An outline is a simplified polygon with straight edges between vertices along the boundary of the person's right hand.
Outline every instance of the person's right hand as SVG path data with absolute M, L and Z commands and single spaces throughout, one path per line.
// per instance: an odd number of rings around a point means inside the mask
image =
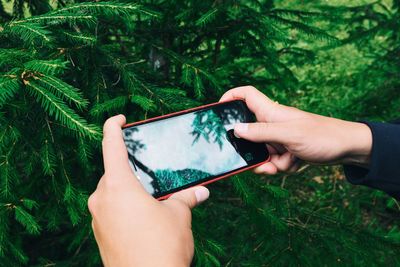
M 295 108 L 282 105 L 273 101 L 252 86 L 245 86 L 228 90 L 219 101 L 227 101 L 237 99 L 243 99 L 251 111 L 255 114 L 257 119 L 257 123 L 240 123 L 235 126 L 235 136 L 256 142 L 265 142 L 271 155 L 271 160 L 255 169 L 256 173 L 274 174 L 280 171 L 295 172 L 300 166 L 300 160 L 318 164 L 353 164 L 368 167 L 372 145 L 372 134 L 367 124 L 346 121 L 305 112 Z

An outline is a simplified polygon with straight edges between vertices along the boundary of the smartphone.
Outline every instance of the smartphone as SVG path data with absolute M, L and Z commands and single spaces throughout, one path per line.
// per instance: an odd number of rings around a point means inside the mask
M 165 199 L 174 192 L 197 185 L 204 185 L 255 167 L 269 160 L 269 153 L 264 143 L 255 143 L 236 137 L 233 130 L 235 124 L 241 122 L 255 122 L 255 117 L 247 107 L 243 100 L 235 100 L 226 102 L 215 103 L 125 125 L 123 129 L 123 136 L 128 152 L 130 165 L 146 191 L 158 199 Z

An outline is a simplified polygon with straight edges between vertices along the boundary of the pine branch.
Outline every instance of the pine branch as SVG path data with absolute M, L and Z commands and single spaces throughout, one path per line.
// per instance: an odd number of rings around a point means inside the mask
M 305 24 L 301 22 L 287 19 L 275 15 L 271 15 L 264 19 L 266 19 L 267 23 L 272 20 L 281 25 L 282 26 L 290 26 L 290 28 L 299 31 L 299 32 L 304 34 L 307 36 L 318 40 L 325 41 L 332 44 L 338 44 L 341 42 L 337 38 L 329 34 L 325 31 L 315 27 Z
M 45 111 L 49 113 L 50 116 L 54 116 L 56 120 L 60 122 L 68 128 L 92 139 L 99 139 L 101 135 L 100 129 L 96 126 L 89 124 L 82 118 L 78 115 L 62 101 L 62 100 L 33 81 L 24 81 L 26 87 L 31 95 L 38 101 Z
M 9 49 L 0 48 L 0 68 L 3 67 L 15 66 L 17 63 L 26 61 L 30 59 L 31 59 L 34 54 L 33 53 L 29 53 L 28 51 L 24 49 L 8 48 Z
M 75 33 L 71 33 L 66 31 L 62 33 L 65 35 L 66 39 L 73 43 L 80 44 L 88 45 L 89 46 L 93 46 L 95 45 L 97 41 L 96 37 L 95 37 L 91 35 L 87 35 Z
M 106 16 L 112 17 L 117 16 L 128 16 L 133 13 L 137 13 L 151 17 L 160 17 L 160 13 L 145 8 L 139 4 L 127 4 L 115 2 L 93 2 L 95 3 L 87 2 L 83 2 L 85 3 L 80 3 L 63 8 L 61 8 L 53 12 L 53 14 L 57 14 L 69 12 L 80 12 L 85 13 L 85 12 L 97 14 L 102 14 Z
M 66 204 L 67 212 L 71 221 L 72 225 L 76 225 L 80 222 L 82 215 L 82 211 L 86 210 L 87 197 L 83 196 L 78 190 L 71 185 L 71 183 L 67 183 L 64 194 L 64 198 L 63 199 Z
M 0 214 L 0 257 L 4 257 L 6 254 L 9 241 L 9 216 L 8 211 L 9 207 L 7 203 L 1 203 Z
M 215 89 L 220 90 L 220 86 L 216 79 L 211 74 L 197 66 L 171 50 L 154 45 L 153 46 L 167 55 L 172 59 L 177 62 L 181 64 L 183 70 L 181 80 L 186 84 L 193 81 L 194 92 L 197 99 L 202 99 L 204 92 L 204 87 L 202 77 L 206 78 Z
M 88 100 L 84 99 L 82 93 L 76 88 L 70 85 L 55 77 L 51 76 L 42 76 L 38 75 L 33 78 L 37 81 L 42 85 L 49 89 L 52 93 L 58 97 L 76 105 L 77 108 L 81 110 L 86 108 L 89 104 Z
M 286 17 L 295 19 L 303 21 L 309 21 L 311 22 L 317 20 L 317 18 L 320 22 L 321 20 L 336 19 L 336 16 L 334 16 L 330 13 L 325 12 L 313 11 L 298 10 L 286 9 L 281 9 L 277 8 L 270 11 L 270 15 L 271 14 L 282 17 Z
M 155 91 L 155 96 L 159 99 L 163 99 L 163 105 L 169 109 L 173 111 L 191 108 L 197 106 L 198 106 L 202 103 L 193 99 L 188 98 L 186 92 L 183 90 L 176 88 L 157 88 L 159 89 Z
M 70 63 L 66 61 L 62 61 L 58 59 L 56 60 L 35 60 L 29 61 L 25 63 L 24 64 L 25 69 L 44 74 L 52 75 L 52 76 L 61 74 L 67 69 L 67 65 Z
M 119 96 L 109 100 L 105 101 L 102 103 L 97 104 L 90 110 L 90 114 L 93 116 L 99 116 L 105 114 L 103 113 L 114 111 L 122 108 L 125 107 L 129 100 L 127 96 Z
M 53 176 L 55 173 L 56 161 L 56 157 L 52 147 L 51 146 L 49 140 L 45 139 L 42 147 L 40 151 L 40 157 L 42 164 L 43 171 L 45 175 Z
M 21 85 L 19 81 L 15 78 L 5 77 L 1 78 L 0 76 L 0 105 L 4 104 L 8 101 L 14 97 L 18 90 L 20 90 Z
M 0 194 L 4 197 L 9 197 L 13 191 L 11 189 L 14 183 L 19 180 L 18 174 L 12 161 L 13 159 L 13 154 L 20 137 L 20 135 L 17 130 L 16 130 L 10 126 L 6 126 L 3 130 L 3 134 L 0 137 L 0 178 L 1 176 L 0 183 Z
M 23 19 L 13 21 L 9 24 L 11 27 L 23 24 L 27 25 L 28 24 L 46 24 L 55 25 L 68 22 L 71 26 L 72 25 L 78 22 L 84 22 L 88 25 L 92 24 L 95 22 L 95 18 L 93 16 L 89 15 L 79 15 L 69 14 L 57 15 L 50 13 L 48 14 L 39 16 L 35 16 Z
M 213 21 L 215 19 L 218 12 L 218 10 L 217 8 L 213 8 L 204 14 L 197 20 L 196 19 L 195 25 L 204 27 L 209 23 Z
M 1 156 L 0 161 L 0 178 L 1 176 L 0 185 L 0 194 L 4 197 L 9 197 L 12 193 L 12 187 L 17 179 L 16 171 L 13 167 L 12 163 L 10 161 L 9 153 L 4 156 Z
M 28 210 L 32 210 L 32 209 L 40 207 L 39 206 L 38 204 L 35 200 L 24 198 L 20 200 L 20 201 L 24 207 L 28 209 Z
M 194 73 L 194 91 L 196 99 L 202 99 L 204 96 L 204 91 L 205 91 L 203 83 L 201 78 L 199 74 L 195 68 Z
M 90 164 L 90 160 L 93 156 L 93 152 L 91 147 L 90 146 L 87 141 L 82 138 L 79 138 L 78 141 L 78 151 L 79 159 L 81 163 L 84 168 L 89 168 Z
M 40 226 L 33 216 L 26 211 L 23 207 L 18 206 L 14 206 L 15 214 L 15 218 L 20 224 L 24 226 L 28 233 L 36 235 L 40 234 L 41 230 Z
M 27 46 L 32 46 L 36 43 L 43 45 L 44 44 L 50 45 L 53 39 L 51 35 L 51 32 L 41 25 L 36 23 L 23 23 L 19 24 L 14 24 L 7 25 L 3 33 L 8 33 L 13 35 L 23 40 Z
M 154 101 L 146 97 L 139 95 L 132 95 L 130 99 L 131 102 L 140 106 L 143 110 L 148 111 L 155 111 L 157 107 L 154 102 Z
M 23 250 L 20 246 L 19 244 L 14 244 L 14 242 L 9 242 L 8 245 L 8 250 L 14 258 L 11 262 L 12 262 L 12 264 L 7 266 L 12 266 L 10 265 L 15 264 L 15 260 L 16 261 L 26 265 L 29 259 L 27 255 L 25 254 Z

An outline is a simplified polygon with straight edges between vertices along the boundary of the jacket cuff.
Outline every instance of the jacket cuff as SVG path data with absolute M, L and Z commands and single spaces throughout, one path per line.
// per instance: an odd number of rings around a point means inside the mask
M 372 122 L 363 122 L 371 129 L 372 135 L 372 146 L 370 164 L 369 169 L 351 165 L 344 165 L 344 172 L 348 181 L 353 184 L 358 185 L 365 185 L 385 192 L 398 199 L 400 199 L 400 126 L 395 124 Z

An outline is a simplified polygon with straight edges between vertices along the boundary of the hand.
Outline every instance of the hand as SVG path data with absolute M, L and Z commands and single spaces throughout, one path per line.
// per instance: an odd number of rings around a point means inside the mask
M 368 126 L 362 123 L 350 122 L 305 112 L 295 108 L 282 105 L 273 101 L 252 86 L 245 86 L 232 89 L 225 93 L 219 101 L 227 101 L 239 98 L 244 100 L 251 111 L 255 114 L 257 119 L 257 123 L 239 124 L 235 126 L 235 135 L 255 142 L 265 142 L 271 155 L 271 161 L 254 169 L 256 173 L 274 174 L 280 171 L 295 172 L 301 167 L 299 159 L 318 164 L 353 164 L 368 167 L 372 144 L 372 135 Z
M 88 206 L 93 218 L 92 225 L 95 236 L 103 262 L 106 267 L 123 266 L 139 266 L 143 267 L 150 266 L 189 266 L 194 253 L 194 246 L 191 228 L 191 209 L 208 198 L 210 192 L 204 187 L 195 187 L 174 194 L 167 201 L 158 201 L 146 192 L 133 173 L 129 164 L 127 152 L 123 139 L 121 128 L 125 123 L 125 118 L 122 114 L 108 119 L 104 126 L 103 153 L 105 173 L 99 182 L 96 191 L 89 197 Z

